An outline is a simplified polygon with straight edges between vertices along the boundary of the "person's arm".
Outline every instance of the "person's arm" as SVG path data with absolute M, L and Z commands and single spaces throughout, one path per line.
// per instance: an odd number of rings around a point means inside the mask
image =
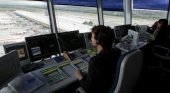
M 80 84 L 86 92 L 90 92 L 93 91 L 94 87 L 95 88 L 97 77 L 96 67 L 94 63 L 95 62 L 90 62 L 88 71 L 87 78 L 85 79 L 80 80 Z
M 80 69 L 77 69 L 75 73 L 75 75 L 79 81 L 83 79 L 83 77 L 82 73 Z
M 153 34 L 150 34 L 151 39 L 154 40 L 156 39 L 156 37 L 158 34 L 160 30 L 156 29 Z
M 156 21 L 152 26 L 147 29 L 147 32 L 151 34 L 155 33 L 154 32 L 157 28 L 157 26 L 158 22 Z M 153 36 L 152 35 L 152 37 L 153 37 Z
M 68 51 L 64 51 L 63 54 L 64 60 L 69 60 L 70 62 L 72 58 L 71 57 Z
M 78 79 L 80 80 L 80 84 L 82 87 L 87 93 L 93 91 L 93 90 L 95 87 L 96 82 L 97 78 L 96 65 L 95 67 L 94 60 L 92 60 L 89 62 L 88 75 L 87 73 L 87 78 L 82 77 L 81 79 L 81 75 Z

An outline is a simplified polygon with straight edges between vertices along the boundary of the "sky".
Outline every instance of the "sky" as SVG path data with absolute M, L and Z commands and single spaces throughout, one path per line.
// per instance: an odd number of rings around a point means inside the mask
M 162 10 L 167 10 L 168 8 L 168 6 L 169 0 L 133 0 L 134 9 L 147 9 Z M 37 6 L 41 6 L 46 3 L 41 1 L 37 1 L 21 0 L 0 0 L 0 5 L 22 5 Z M 57 4 L 70 5 L 79 5 L 92 6 L 96 6 L 96 0 L 52 0 L 55 1 L 53 2 Z M 108 9 L 123 10 L 123 0 L 103 0 L 103 2 L 104 10 L 105 8 Z
M 21 0 L 0 0 L 0 5 L 30 5 L 35 6 L 33 5 L 39 6 L 40 5 L 44 5 L 45 3 L 41 1 L 35 1 Z

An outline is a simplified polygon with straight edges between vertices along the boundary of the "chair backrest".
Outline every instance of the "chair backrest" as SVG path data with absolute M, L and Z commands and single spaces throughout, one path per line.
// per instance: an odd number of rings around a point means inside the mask
M 170 52 L 170 49 L 166 47 L 159 45 L 154 45 L 152 48 L 152 52 L 151 50 L 152 54 L 159 56 L 159 55 L 162 56 L 168 56 Z
M 170 48 L 159 45 L 155 45 L 152 47 L 152 51 L 151 52 L 153 55 L 154 56 L 162 60 L 170 60 Z
M 141 71 L 143 60 L 143 55 L 141 51 L 139 50 L 133 50 L 124 54 L 120 57 L 118 62 L 117 65 L 115 79 L 113 83 L 113 85 L 110 90 L 109 93 L 132 93 L 134 87 L 137 81 Z

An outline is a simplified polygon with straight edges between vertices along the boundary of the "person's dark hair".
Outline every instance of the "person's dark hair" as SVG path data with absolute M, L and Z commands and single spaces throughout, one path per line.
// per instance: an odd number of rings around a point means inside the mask
M 92 33 L 96 36 L 94 38 L 96 39 L 97 43 L 98 44 L 102 45 L 103 48 L 111 48 L 114 40 L 115 40 L 114 35 L 112 30 L 109 26 L 99 25 L 98 26 L 94 26 L 92 29 Z
M 158 23 L 162 24 L 160 30 L 162 30 L 167 29 L 168 25 L 168 23 L 167 19 L 160 19 L 159 18 Z
M 160 30 L 155 39 L 155 41 L 162 41 L 160 42 L 168 40 L 169 38 L 168 26 L 168 22 L 167 19 L 160 19 L 159 18 L 158 23 L 162 25 L 161 26 L 159 29 Z

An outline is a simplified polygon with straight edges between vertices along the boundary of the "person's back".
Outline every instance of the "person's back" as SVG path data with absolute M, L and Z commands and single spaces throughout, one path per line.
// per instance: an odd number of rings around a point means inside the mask
M 95 74 L 97 75 L 89 75 L 86 80 L 87 82 L 85 83 L 90 83 L 87 81 L 93 80 L 91 84 L 82 84 L 85 82 L 80 82 L 82 83 L 80 84 L 85 86 L 81 86 L 86 90 L 87 93 L 107 93 L 109 90 L 111 86 L 115 76 L 116 67 L 118 59 L 121 53 L 120 54 L 120 50 L 116 49 L 111 50 L 113 51 L 102 51 L 90 60 L 89 67 L 89 68 L 93 68 L 88 70 L 90 71 L 87 73 Z M 92 86 L 87 86 L 87 85 L 91 85 Z
M 162 29 L 158 34 L 155 39 L 157 41 L 167 41 L 169 37 L 168 29 L 166 28 L 164 29 Z

